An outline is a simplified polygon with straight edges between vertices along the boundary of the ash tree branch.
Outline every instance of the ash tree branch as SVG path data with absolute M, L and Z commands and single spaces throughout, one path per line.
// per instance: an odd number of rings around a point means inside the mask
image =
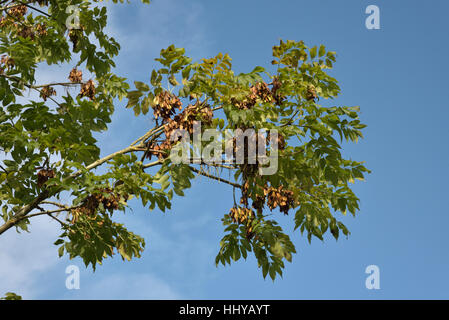
M 8 230 L 22 220 L 30 216 L 29 214 L 32 210 L 36 208 L 44 201 L 45 201 L 53 195 L 58 193 L 60 191 L 56 191 L 51 194 L 46 188 L 32 201 L 28 204 L 24 206 L 9 220 L 0 226 L 0 235 Z M 80 170 L 74 173 L 65 179 L 70 180 L 82 175 L 84 171 L 89 171 L 98 167 L 117 156 L 123 154 L 139 151 L 144 147 L 144 139 L 151 137 L 151 135 L 158 131 L 160 128 L 149 130 L 144 136 L 135 141 L 140 141 L 140 144 L 134 143 L 132 145 L 102 158 L 92 163 L 84 168 L 84 170 Z M 158 161 L 157 163 L 152 163 L 145 166 L 146 168 L 154 166 L 163 163 Z M 59 212 L 67 210 L 61 208 Z
M 217 181 L 225 183 L 237 188 L 242 188 L 242 186 L 236 183 L 234 183 L 225 179 L 207 173 L 201 170 L 199 170 L 191 166 L 188 167 L 192 170 L 192 171 L 209 178 Z
M 63 222 L 51 214 L 55 213 L 59 213 L 72 210 L 78 208 L 78 206 L 70 207 L 63 208 L 55 210 L 45 210 L 37 206 L 36 208 L 40 210 L 42 212 L 27 215 L 27 216 L 22 217 L 19 221 L 23 221 L 22 220 L 31 218 L 36 216 L 47 215 L 53 219 L 58 222 L 63 226 L 66 226 L 67 224 Z
M 43 94 L 39 87 L 36 87 L 25 82 L 21 79 L 17 77 L 1 74 L 0 76 L 4 77 L 11 80 L 21 83 L 25 86 L 30 89 L 36 90 L 38 92 L 42 95 Z M 60 103 L 50 96 L 46 97 L 62 108 L 62 106 Z
M 35 86 L 33 85 L 30 87 L 34 89 L 42 88 L 50 86 L 61 86 L 72 87 L 78 85 L 83 84 L 83 82 L 57 82 L 53 83 L 45 84 Z
M 18 2 L 27 7 L 44 15 L 51 18 L 51 17 L 52 16 L 47 13 L 30 5 L 27 3 L 21 1 L 15 0 Z

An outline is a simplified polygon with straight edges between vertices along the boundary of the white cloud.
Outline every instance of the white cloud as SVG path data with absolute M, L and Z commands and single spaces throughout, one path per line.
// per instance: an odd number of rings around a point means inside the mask
M 146 6 L 142 4 L 131 24 L 120 25 L 120 16 L 127 15 L 125 5 L 107 5 L 110 9 L 108 29 L 122 46 L 118 67 L 124 64 L 128 67 L 127 74 L 122 74 L 118 70 L 119 75 L 133 78 L 129 74 L 144 71 L 150 73 L 154 59 L 161 49 L 173 43 L 179 47 L 185 47 L 188 55 L 195 57 L 207 55 L 207 43 L 201 21 L 202 8 L 199 4 L 170 0 L 153 1 L 152 5 Z M 28 299 L 33 299 L 51 296 L 56 290 L 67 298 L 71 298 L 72 292 L 65 291 L 63 282 L 57 282 L 63 279 L 67 260 L 58 258 L 57 249 L 53 244 L 60 232 L 59 227 L 56 222 L 46 217 L 32 218 L 30 232 L 18 234 L 12 229 L 0 236 L 0 297 L 4 292 L 13 291 Z M 161 232 L 145 224 L 146 230 L 134 230 L 149 240 L 148 257 L 152 264 L 168 263 L 172 266 L 166 271 L 172 275 L 176 274 L 180 277 L 186 274 L 190 268 L 203 268 L 212 263 L 211 257 L 215 247 L 189 235 L 185 232 L 194 226 L 201 229 L 211 219 L 203 214 L 198 221 L 189 223 L 189 227 L 181 223 L 172 222 L 167 227 L 168 232 Z M 108 274 L 100 265 L 97 272 L 85 284 L 85 289 L 74 294 L 77 298 L 90 299 L 178 299 L 180 295 L 171 285 L 156 276 L 159 272 L 128 273 L 126 267 Z M 68 64 L 61 66 L 40 66 L 36 76 L 38 84 L 65 81 L 73 65 Z M 110 138 L 124 139 L 122 118 L 115 115 L 110 132 L 100 135 L 100 145 L 107 148 L 110 143 Z M 29 92 L 19 102 L 39 97 L 37 92 Z M 140 228 L 133 228 L 133 221 L 140 221 L 136 216 L 129 219 L 131 230 Z M 70 89 L 75 95 L 79 88 Z M 174 238 L 170 236 L 171 232 L 179 235 Z M 56 88 L 60 94 L 64 89 Z M 129 112 L 122 109 L 118 113 Z M 204 272 L 201 277 L 209 277 Z
M 39 282 L 40 276 L 44 273 L 49 272 L 59 261 L 57 255 L 57 251 L 53 243 L 59 234 L 57 222 L 45 217 L 36 217 L 29 227 L 30 233 L 24 232 L 18 233 L 12 228 L 0 236 L 0 295 L 12 291 L 28 299 L 37 298 L 46 288 Z
M 130 8 L 125 5 L 108 4 L 109 18 L 109 22 L 106 29 L 107 33 L 111 35 L 120 43 L 122 48 L 120 55 L 123 59 L 128 60 L 131 65 L 132 63 L 135 71 L 140 71 L 141 67 L 135 58 L 140 56 L 142 61 L 150 61 L 152 62 L 161 49 L 173 44 L 179 47 L 185 47 L 188 55 L 198 56 L 199 55 L 204 55 L 205 51 L 209 44 L 205 32 L 206 28 L 201 21 L 201 17 L 203 13 L 203 9 L 200 4 L 192 2 L 169 0 L 162 1 L 153 1 L 151 5 L 136 4 L 136 8 Z M 123 17 L 132 17 L 132 23 Z M 130 14 L 126 14 L 127 10 Z

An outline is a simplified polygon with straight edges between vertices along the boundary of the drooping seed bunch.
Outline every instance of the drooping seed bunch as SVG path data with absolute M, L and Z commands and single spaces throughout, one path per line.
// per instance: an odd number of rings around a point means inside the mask
M 255 214 L 254 213 L 251 209 L 243 207 L 234 207 L 230 209 L 229 215 L 234 223 L 245 225 L 246 229 L 246 236 L 249 241 L 254 235 L 253 228 L 252 224 L 255 218 Z
M 50 97 L 56 95 L 56 90 L 50 86 L 44 86 L 40 91 L 40 98 L 41 96 L 44 100 L 45 101 Z
M 32 40 L 36 39 L 35 38 L 35 33 L 33 27 L 29 26 L 20 26 L 22 27 L 18 28 L 17 35 L 24 38 L 29 38 Z
M 48 34 L 46 25 L 42 23 L 41 24 L 37 24 L 35 27 L 37 33 L 42 37 L 47 35 Z
M 46 25 L 42 23 L 34 25 L 28 25 L 21 21 L 17 18 L 11 15 L 4 16 L 0 16 L 0 28 L 6 28 L 11 27 L 12 31 L 16 32 L 17 36 L 33 40 L 35 40 L 37 36 L 42 38 L 48 34 L 47 30 Z
M 255 96 L 259 98 L 264 102 L 270 102 L 273 100 L 272 93 L 268 86 L 265 82 L 259 82 L 252 86 L 251 88 L 252 94 Z
M 168 117 L 163 118 L 164 123 L 164 130 L 165 140 L 158 144 L 154 141 L 150 141 L 147 146 L 148 150 L 147 157 L 151 159 L 152 156 L 157 156 L 160 160 L 168 157 L 170 148 L 182 138 L 179 135 L 177 140 L 172 136 L 175 132 L 175 130 L 183 130 L 189 134 L 189 136 L 193 134 L 194 124 L 195 121 L 200 121 L 204 124 L 208 125 L 212 123 L 213 113 L 209 105 L 205 105 L 197 100 L 197 103 L 188 105 L 180 114 L 174 115 L 174 112 L 171 113 L 172 118 Z M 170 110 L 174 110 L 172 107 Z
M 121 194 L 109 188 L 102 188 L 86 197 L 80 206 L 72 210 L 73 219 L 72 223 L 76 221 L 79 215 L 85 215 L 93 217 L 101 203 L 103 206 L 103 208 L 107 210 L 111 213 L 119 208 L 119 204 L 122 197 Z M 127 197 L 125 195 L 125 200 Z M 107 194 L 107 196 L 104 195 Z
M 9 70 L 14 67 L 15 62 L 14 61 L 12 58 L 6 55 L 2 55 L 0 59 L 0 74 L 3 74 L 6 69 Z
M 13 16 L 14 18 L 19 19 L 23 17 L 27 12 L 27 6 L 26 6 L 22 4 L 20 5 L 16 5 L 12 7 L 7 11 L 9 15 Z
M 75 52 L 78 47 L 79 41 L 82 35 L 83 26 L 81 29 L 70 29 L 70 30 L 68 34 L 69 38 L 72 43 L 72 50 Z
M 231 147 L 228 143 L 232 145 L 232 153 L 231 155 L 234 163 L 238 164 L 243 174 L 243 178 L 245 181 L 247 177 L 254 176 L 257 172 L 261 162 L 261 156 L 264 157 L 267 153 L 264 144 L 268 147 L 270 146 L 271 150 L 277 145 L 277 150 L 284 150 L 286 146 L 285 139 L 282 134 L 278 133 L 275 141 L 271 141 L 271 135 L 269 130 L 266 137 L 260 132 L 256 133 L 254 129 L 254 134 L 245 135 L 245 131 L 252 128 L 239 127 L 243 134 L 240 138 L 234 137 L 227 142 L 226 141 L 227 147 Z M 261 143 L 263 148 L 263 149 L 259 151 Z M 262 154 L 258 153 L 262 150 Z M 238 162 L 243 160 L 243 163 Z M 244 159 L 241 159 L 242 155 Z
M 291 190 L 284 189 L 282 185 L 277 188 L 269 187 L 266 185 L 263 189 L 263 194 L 256 194 L 252 202 L 252 207 L 259 212 L 264 209 L 265 202 L 271 211 L 279 207 L 280 211 L 287 215 L 290 208 L 293 208 L 295 203 L 294 198 L 294 194 Z M 252 194 L 248 191 L 249 187 L 249 183 L 247 180 L 242 187 L 242 195 L 240 201 L 241 204 L 248 206 L 248 199 L 252 198 Z
M 281 105 L 284 101 L 285 100 L 285 96 L 280 93 L 279 91 L 281 88 L 282 84 L 278 78 L 279 77 L 274 77 L 271 84 L 272 85 L 271 92 L 273 98 L 277 105 Z
M 16 32 L 18 36 L 30 39 L 35 40 L 36 36 L 42 37 L 47 35 L 46 25 L 42 23 L 33 25 L 30 25 L 30 21 L 25 17 L 28 11 L 26 4 L 22 2 L 21 4 L 16 4 L 11 0 L 10 7 L 6 12 L 6 16 L 0 16 L 0 28 L 8 27 L 12 27 L 12 30 Z M 29 4 L 37 3 L 42 6 L 44 5 L 48 5 L 48 1 L 40 1 L 29 1 Z
M 93 81 L 92 80 L 88 80 L 88 81 L 82 84 L 81 87 L 80 96 L 83 97 L 88 97 L 90 100 L 94 100 L 96 89 L 95 91 L 95 86 Z
M 230 211 L 230 215 L 233 221 L 236 223 L 242 224 L 248 221 L 250 221 L 255 217 L 254 212 L 250 209 L 242 207 L 232 207 Z
M 50 179 L 55 177 L 55 173 L 54 170 L 50 169 L 41 169 L 37 174 L 37 186 L 40 188 Z
M 165 140 L 159 144 L 153 141 L 148 144 L 148 150 L 147 157 L 151 160 L 152 156 L 156 156 L 159 160 L 162 160 L 168 157 L 169 151 L 171 148 L 171 144 L 169 140 Z
M 231 101 L 238 109 L 244 110 L 251 109 L 259 100 L 265 103 L 272 102 L 276 102 L 276 104 L 281 105 L 285 97 L 280 94 L 279 91 L 281 87 L 281 82 L 276 78 L 274 78 L 271 84 L 272 86 L 271 90 L 265 82 L 259 82 L 254 85 L 250 87 L 250 94 L 240 101 L 234 98 L 231 99 Z
M 181 110 L 182 106 L 182 103 L 179 98 L 175 95 L 167 91 L 163 91 L 155 97 L 154 101 L 155 105 L 153 107 L 154 115 L 155 119 L 162 118 L 163 123 L 167 122 L 176 112 L 176 109 Z
M 267 199 L 267 206 L 272 210 L 279 206 L 280 211 L 287 215 L 289 210 L 294 204 L 293 192 L 289 190 L 283 189 L 282 185 L 277 188 L 278 189 L 271 187 L 263 191 Z
M 82 82 L 82 72 L 81 70 L 77 70 L 77 68 L 76 67 L 71 70 L 68 79 L 71 81 L 69 82 L 78 83 Z

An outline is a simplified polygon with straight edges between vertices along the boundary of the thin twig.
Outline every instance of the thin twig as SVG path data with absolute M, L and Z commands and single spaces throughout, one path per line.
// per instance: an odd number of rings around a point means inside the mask
M 7 174 L 10 173 L 1 165 L 0 164 L 0 168 Z
M 73 207 L 67 208 L 63 208 L 55 210 L 46 211 L 41 208 L 37 207 L 42 212 L 27 215 L 20 218 L 16 221 L 16 223 L 22 221 L 22 220 L 31 218 L 37 216 L 43 215 L 47 215 L 49 216 L 60 223 L 60 224 L 65 226 L 66 224 L 57 218 L 52 215 L 52 213 L 58 213 L 71 210 L 77 208 L 77 206 Z
M 39 88 L 32 85 L 26 83 L 21 79 L 17 77 L 1 74 L 0 76 L 10 79 L 23 84 L 25 86 L 30 89 L 36 90 L 38 92 L 42 95 L 43 95 L 42 91 L 38 89 Z M 56 104 L 60 107 L 63 108 L 62 105 L 50 96 L 46 97 Z
M 163 160 L 158 160 L 153 162 L 142 166 L 143 169 L 149 168 L 163 163 L 165 161 Z
M 28 4 L 21 1 L 15 0 L 18 2 L 27 7 L 40 13 L 45 15 L 46 16 L 52 18 L 50 17 L 52 16 L 47 13 L 31 6 Z
M 240 185 L 224 179 L 223 178 L 214 176 L 197 169 L 191 166 L 189 166 L 190 169 L 195 172 L 199 174 L 209 178 L 215 180 L 225 183 L 237 188 L 242 188 L 242 186 Z
M 41 88 L 51 86 L 66 86 L 68 87 L 83 84 L 83 82 L 54 82 L 56 83 L 52 83 L 40 85 L 35 86 L 33 85 L 32 84 L 31 88 Z
M 68 206 L 55 202 L 49 201 L 43 201 L 40 203 L 45 204 L 49 204 L 62 208 L 68 208 Z

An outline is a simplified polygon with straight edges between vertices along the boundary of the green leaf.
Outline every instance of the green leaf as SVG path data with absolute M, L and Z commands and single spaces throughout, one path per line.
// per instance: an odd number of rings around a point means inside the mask
M 149 86 L 146 84 L 142 82 L 138 81 L 134 81 L 134 83 L 136 87 L 139 91 L 143 91 L 145 92 L 150 90 Z
M 315 46 L 312 48 L 311 48 L 309 52 L 311 59 L 314 59 L 316 57 L 317 53 L 317 47 Z
M 325 47 L 324 45 L 320 45 L 319 51 L 318 55 L 319 53 L 319 57 L 320 57 L 324 56 L 325 52 Z
M 0 298 L 0 300 L 22 300 L 22 297 L 21 296 L 11 292 L 7 292 L 4 297 Z
M 63 256 L 64 252 L 64 246 L 60 246 L 58 250 L 58 256 L 61 257 Z M 60 238 L 58 241 L 61 240 Z M 64 242 L 63 239 L 62 241 Z

